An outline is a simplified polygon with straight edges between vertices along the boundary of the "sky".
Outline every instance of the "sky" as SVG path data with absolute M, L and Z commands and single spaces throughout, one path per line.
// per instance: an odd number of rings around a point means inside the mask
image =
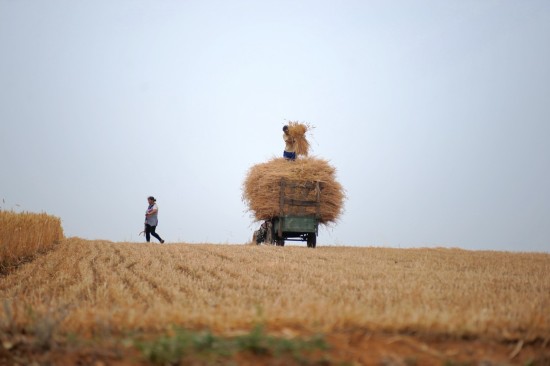
M 251 166 L 283 155 L 282 126 L 292 120 L 316 126 L 308 136 L 313 156 L 328 160 L 345 190 L 344 210 L 336 224 L 320 228 L 317 245 L 411 248 L 436 247 L 508 251 L 550 251 L 550 2 L 543 0 L 331 1 L 93 0 L 0 0 L 0 151 L 2 158 L 0 186 L 1 209 L 17 211 L 44 212 L 61 218 L 65 236 L 140 243 L 147 195 L 156 196 L 159 209 L 158 233 L 168 242 L 240 244 L 249 242 L 257 226 L 242 199 L 242 185 Z

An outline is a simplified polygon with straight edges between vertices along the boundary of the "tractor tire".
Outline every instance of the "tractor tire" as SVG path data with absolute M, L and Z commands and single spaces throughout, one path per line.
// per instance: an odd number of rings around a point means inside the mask
M 266 239 L 265 240 L 266 244 L 273 245 L 274 243 L 273 235 L 272 230 L 271 224 L 269 224 L 268 227 L 266 235 Z
M 309 233 L 307 236 L 307 247 L 314 248 L 316 247 L 316 234 L 314 233 Z

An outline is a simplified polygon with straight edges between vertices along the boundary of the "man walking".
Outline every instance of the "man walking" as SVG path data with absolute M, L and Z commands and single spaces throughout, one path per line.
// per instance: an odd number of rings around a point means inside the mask
M 160 243 L 164 243 L 164 241 L 156 232 L 156 227 L 158 224 L 158 207 L 156 203 L 156 199 L 152 196 L 148 196 L 148 207 L 146 211 L 145 218 L 145 233 L 146 241 L 150 243 L 150 237 L 151 235 L 159 240 Z

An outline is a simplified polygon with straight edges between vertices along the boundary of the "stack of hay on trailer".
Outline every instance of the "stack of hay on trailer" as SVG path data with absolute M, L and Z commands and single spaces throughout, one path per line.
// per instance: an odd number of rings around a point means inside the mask
M 248 204 L 249 210 L 254 216 L 256 220 L 268 220 L 280 214 L 281 209 L 280 204 L 281 180 L 298 183 L 298 187 L 292 192 L 286 191 L 284 196 L 302 200 L 315 200 L 318 193 L 320 202 L 319 211 L 319 223 L 324 224 L 336 222 L 342 211 L 345 195 L 342 185 L 335 180 L 335 169 L 326 160 L 313 157 L 304 157 L 293 161 L 289 161 L 282 158 L 275 158 L 267 162 L 252 166 L 243 185 L 243 200 Z M 315 214 L 315 207 L 304 207 L 304 214 Z M 309 186 L 319 181 L 319 190 L 309 188 Z M 304 187 L 303 191 L 300 186 Z
M 269 161 L 252 166 L 249 170 L 243 185 L 243 201 L 248 205 L 248 209 L 257 221 L 270 220 L 286 211 L 281 196 L 286 197 L 286 203 L 290 200 L 303 201 L 317 201 L 319 205 L 299 207 L 299 214 L 306 214 L 316 215 L 320 224 L 327 224 L 336 222 L 343 210 L 343 202 L 345 198 L 345 192 L 341 184 L 336 181 L 336 169 L 329 164 L 327 160 L 309 156 L 310 145 L 305 134 L 312 129 L 311 125 L 295 122 L 289 122 L 289 134 L 295 139 L 297 160 L 291 161 L 281 158 L 274 158 Z

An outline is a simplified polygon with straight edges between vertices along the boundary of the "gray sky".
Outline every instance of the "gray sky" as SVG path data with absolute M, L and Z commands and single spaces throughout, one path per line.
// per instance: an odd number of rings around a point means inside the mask
M 118 1 L 0 0 L 0 152 L 2 156 L 0 191 L 4 209 L 49 213 L 61 217 L 66 236 L 123 241 L 140 241 L 147 195 L 155 195 L 160 209 L 158 232 L 169 242 L 245 243 L 257 227 L 241 199 L 243 182 L 250 166 L 283 154 L 282 126 L 291 119 L 315 125 L 311 141 L 314 155 L 328 160 L 337 170 L 337 178 L 347 191 L 344 214 L 335 226 L 320 231 L 318 245 L 410 247 L 446 247 L 523 251 L 550 251 L 550 1 L 172 1 Z

